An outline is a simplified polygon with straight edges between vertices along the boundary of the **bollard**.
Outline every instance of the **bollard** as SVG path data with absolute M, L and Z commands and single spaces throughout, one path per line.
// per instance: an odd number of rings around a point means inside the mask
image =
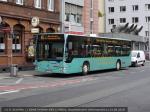
M 18 74 L 18 65 L 16 64 L 12 64 L 10 68 L 10 76 L 12 76 L 16 77 Z

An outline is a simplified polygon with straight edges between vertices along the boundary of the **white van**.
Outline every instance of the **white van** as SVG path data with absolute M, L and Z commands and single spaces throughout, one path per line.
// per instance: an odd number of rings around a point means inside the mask
M 132 51 L 131 52 L 131 58 L 132 66 L 136 66 L 140 65 L 144 66 L 145 62 L 145 55 L 144 51 L 138 50 L 134 50 Z

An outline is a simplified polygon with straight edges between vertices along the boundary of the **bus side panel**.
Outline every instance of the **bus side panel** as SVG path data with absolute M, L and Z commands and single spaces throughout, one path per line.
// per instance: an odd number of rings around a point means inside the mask
M 82 72 L 82 67 L 84 62 L 87 61 L 89 62 L 90 66 L 90 71 L 101 70 L 109 69 L 113 69 L 116 68 L 116 64 L 117 60 L 121 60 L 121 67 L 127 67 L 131 65 L 131 57 L 127 56 L 129 57 L 105 57 L 89 58 L 74 58 L 71 63 L 64 63 L 63 65 L 63 62 L 58 62 L 60 63 L 53 61 L 45 61 L 37 62 L 37 66 L 36 71 L 44 72 L 55 73 L 66 73 L 64 74 L 78 73 Z
M 116 63 L 119 59 L 121 62 L 121 67 L 127 67 L 131 65 L 131 58 L 130 56 L 126 56 L 124 57 L 105 57 L 89 58 L 74 58 L 72 62 L 71 63 L 67 63 L 64 65 L 65 71 L 64 69 L 64 73 L 68 74 L 73 73 L 77 73 L 82 72 L 82 67 L 84 62 L 87 61 L 89 62 L 90 66 L 90 71 L 101 70 L 111 69 L 115 69 L 116 67 Z
M 124 57 L 105 57 L 93 58 L 90 63 L 90 65 L 91 71 L 98 70 L 113 69 L 117 68 L 116 67 L 116 63 L 119 59 L 121 62 L 121 67 L 127 67 L 131 65 L 131 58 L 128 56 Z
M 131 56 L 127 56 L 125 57 L 120 57 L 121 63 L 121 67 L 127 67 L 131 66 Z
M 88 60 L 89 62 L 89 59 L 83 58 L 85 59 L 81 58 L 74 58 L 71 63 L 68 63 L 64 64 L 64 69 L 65 67 L 64 73 L 69 74 L 74 73 L 78 73 L 82 72 L 82 66 L 85 60 Z
M 110 69 L 114 68 L 115 64 L 116 59 L 115 61 L 112 57 L 100 57 L 96 58 L 93 58 L 91 62 L 91 71 L 98 70 Z

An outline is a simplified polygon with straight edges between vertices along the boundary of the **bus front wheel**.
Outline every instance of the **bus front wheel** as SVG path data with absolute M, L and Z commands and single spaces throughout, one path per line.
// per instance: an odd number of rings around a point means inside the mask
M 89 71 L 89 64 L 85 63 L 84 65 L 83 63 L 82 69 L 82 73 L 83 75 L 87 75 Z
M 118 72 L 121 68 L 121 62 L 119 61 L 117 61 L 116 65 L 116 69 Z

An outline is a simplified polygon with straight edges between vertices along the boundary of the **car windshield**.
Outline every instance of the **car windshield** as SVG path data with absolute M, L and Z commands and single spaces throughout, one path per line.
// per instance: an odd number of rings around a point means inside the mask
M 137 52 L 132 52 L 132 57 L 137 57 Z

